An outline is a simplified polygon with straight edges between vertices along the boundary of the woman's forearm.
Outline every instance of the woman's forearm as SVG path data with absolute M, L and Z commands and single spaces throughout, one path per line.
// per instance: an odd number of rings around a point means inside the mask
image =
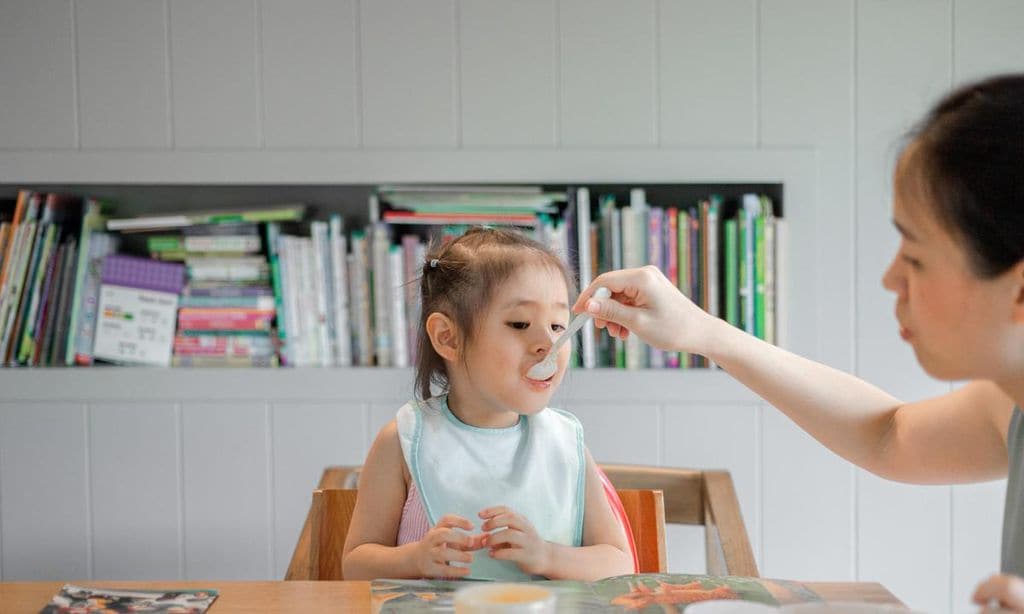
M 802 357 L 762 341 L 714 317 L 708 325 L 715 328 L 708 336 L 708 356 L 732 376 L 785 414 L 802 428 L 841 457 L 878 474 L 884 469 L 877 466 L 901 401 L 871 384 L 849 374 Z

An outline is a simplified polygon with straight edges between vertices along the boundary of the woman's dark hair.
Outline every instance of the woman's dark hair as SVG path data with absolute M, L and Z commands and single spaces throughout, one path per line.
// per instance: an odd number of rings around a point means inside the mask
M 440 312 L 452 319 L 460 336 L 462 349 L 474 335 L 478 317 L 486 312 L 499 285 L 509 279 L 523 265 L 531 264 L 549 267 L 563 276 L 571 299 L 575 291 L 573 277 L 562 259 L 545 246 L 516 231 L 478 227 L 473 227 L 464 234 L 447 242 L 434 244 L 428 249 L 421 276 L 421 301 L 416 364 L 416 391 L 420 399 L 432 397 L 431 384 L 448 391 L 449 377 L 444 360 L 435 350 L 426 332 L 426 320 L 432 313 Z
M 909 135 L 911 140 L 905 155 L 905 168 L 924 190 L 924 199 L 934 211 L 941 225 L 963 241 L 974 273 L 983 278 L 991 278 L 1003 273 L 1024 258 L 1024 73 L 997 76 L 964 86 L 948 94 Z

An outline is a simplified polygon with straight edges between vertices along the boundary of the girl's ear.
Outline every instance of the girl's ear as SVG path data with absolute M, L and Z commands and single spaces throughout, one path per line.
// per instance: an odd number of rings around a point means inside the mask
M 432 312 L 426 320 L 426 332 L 435 351 L 444 359 L 450 362 L 457 362 L 460 352 L 458 331 L 453 321 L 445 314 L 438 312 Z

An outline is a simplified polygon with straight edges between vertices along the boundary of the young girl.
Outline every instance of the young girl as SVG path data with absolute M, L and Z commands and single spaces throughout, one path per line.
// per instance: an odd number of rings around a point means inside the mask
M 900 337 L 911 345 L 923 369 L 943 381 L 971 380 L 952 392 L 924 400 L 904 402 L 855 377 L 766 344 L 701 311 L 653 267 L 604 273 L 585 289 L 573 309 L 595 313 L 597 326 L 622 339 L 634 334 L 659 349 L 699 353 L 710 358 L 839 455 L 881 477 L 904 482 L 928 484 L 975 482 L 1009 477 L 1003 525 L 1001 572 L 983 581 L 975 591 L 974 601 L 1024 612 L 1024 411 L 1024 188 L 1024 74 L 998 76 L 964 86 L 946 96 L 920 123 L 895 166 L 892 221 L 902 236 L 900 247 L 881 283 L 895 294 L 895 313 Z M 611 299 L 590 298 L 598 285 L 613 290 Z
M 424 264 L 421 286 L 422 308 L 416 375 L 417 399 L 400 408 L 396 418 L 379 431 L 360 476 L 359 495 L 344 549 L 342 570 L 346 579 L 441 577 L 517 580 L 539 577 L 587 580 L 633 572 L 626 536 L 605 497 L 594 461 L 584 446 L 582 428 L 573 415 L 546 406 L 562 378 L 570 355 L 568 343 L 559 352 L 556 374 L 540 382 L 527 377 L 528 369 L 541 360 L 568 323 L 571 277 L 560 259 L 539 244 L 513 231 L 477 229 L 430 251 Z M 433 397 L 432 387 L 443 392 Z

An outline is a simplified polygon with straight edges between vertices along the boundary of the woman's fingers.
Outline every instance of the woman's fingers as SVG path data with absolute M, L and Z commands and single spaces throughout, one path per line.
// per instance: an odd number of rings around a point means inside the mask
M 1007 574 L 997 574 L 988 578 L 977 587 L 973 598 L 975 603 L 984 606 L 994 603 L 1005 609 L 1024 612 L 1024 579 L 1018 576 Z

